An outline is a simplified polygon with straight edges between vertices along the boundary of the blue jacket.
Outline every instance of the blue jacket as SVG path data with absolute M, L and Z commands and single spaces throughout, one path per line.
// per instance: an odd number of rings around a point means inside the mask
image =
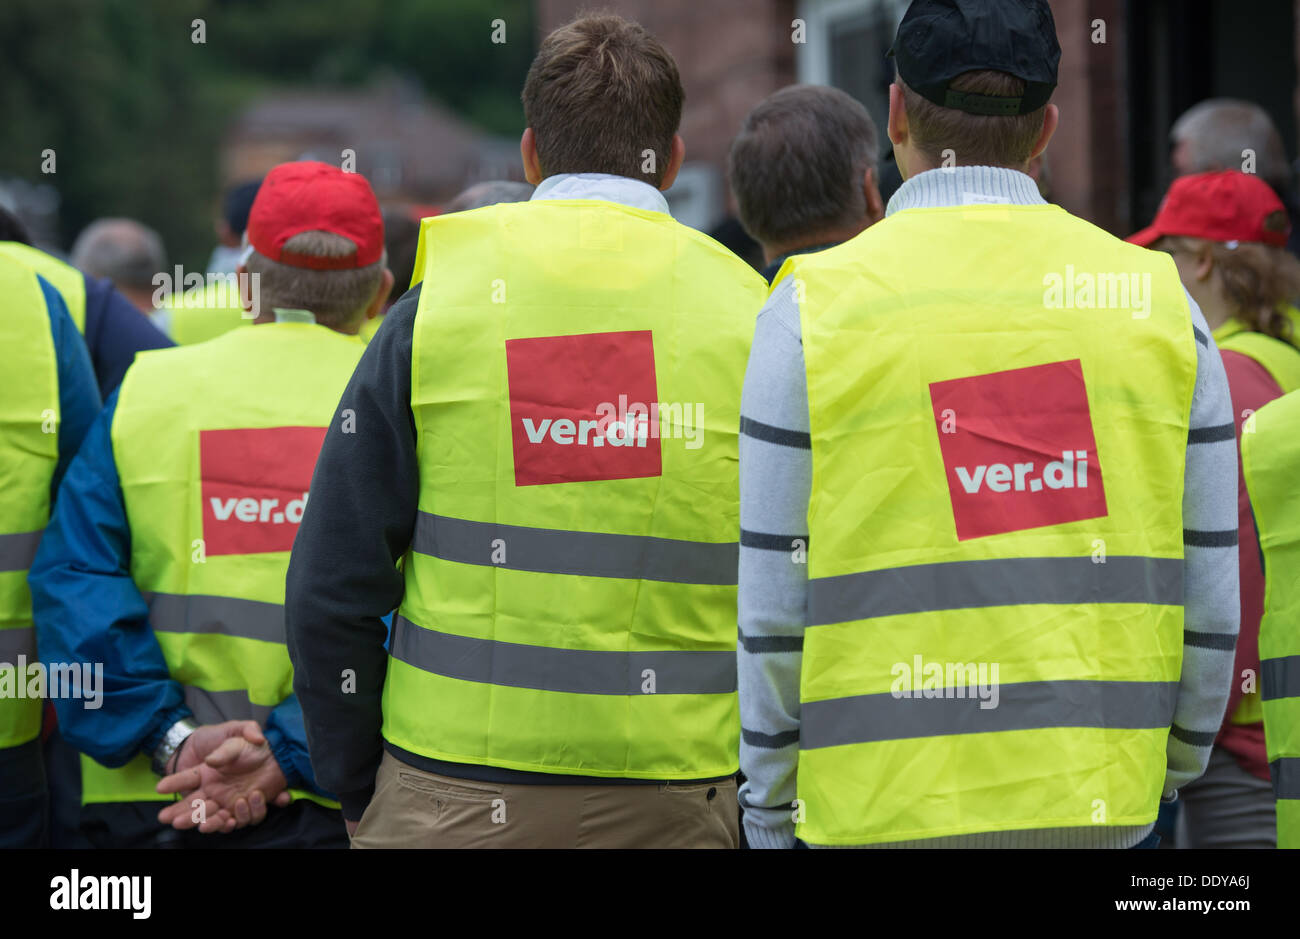
M 149 622 L 147 605 L 131 576 L 131 536 L 110 435 L 117 399 L 115 390 L 91 427 L 75 459 L 67 469 L 50 522 L 41 541 L 29 577 L 40 658 L 48 666 L 58 663 L 102 663 L 104 673 L 102 706 L 89 710 L 78 700 L 64 698 L 53 701 L 63 736 L 77 749 L 109 767 L 121 767 L 140 752 L 152 753 L 171 724 L 192 714 L 184 703 L 182 686 L 172 678 Z M 319 791 L 309 760 L 301 710 L 294 694 L 273 709 L 263 729 L 271 750 L 290 786 Z
M 85 275 L 85 311 L 84 338 L 93 364 L 101 395 L 106 398 L 119 384 L 138 351 L 170 347 L 175 344 L 160 331 L 107 280 L 101 280 Z
M 87 348 L 70 315 L 61 294 L 47 281 L 38 275 L 38 280 L 45 299 L 55 351 L 60 410 L 60 425 L 58 439 L 58 457 L 51 485 L 51 502 L 56 495 L 62 478 L 100 408 L 100 394 Z

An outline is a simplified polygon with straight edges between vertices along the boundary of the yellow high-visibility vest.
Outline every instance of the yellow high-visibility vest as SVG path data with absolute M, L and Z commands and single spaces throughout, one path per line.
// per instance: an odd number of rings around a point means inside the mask
M 364 343 L 368 344 L 373 338 L 382 324 L 384 318 L 382 314 L 373 318 L 366 319 L 362 321 L 358 334 Z
M 1292 343 L 1250 329 L 1240 320 L 1232 318 L 1214 330 L 1213 336 L 1220 349 L 1238 352 L 1258 362 L 1286 393 L 1300 389 L 1300 349 Z M 1295 313 L 1294 308 L 1288 308 L 1288 313 L 1300 320 L 1300 314 Z
M 0 690 L 0 748 L 14 747 L 36 739 L 40 731 L 42 699 L 27 696 L 29 673 L 18 665 L 38 663 L 27 574 L 49 517 L 50 488 L 57 463 L 60 414 L 59 385 L 54 342 L 45 297 L 31 267 L 0 256 L 0 295 L 3 299 L 4 341 L 0 346 L 0 371 L 6 376 L 0 396 L 0 572 Z
M 165 306 L 169 320 L 169 336 L 176 344 L 184 346 L 206 341 L 241 327 L 251 325 L 254 319 L 244 311 L 236 277 L 232 274 L 182 293 L 172 293 Z
M 840 247 L 788 260 L 776 279 L 794 277 L 807 372 L 813 470 L 808 517 L 808 624 L 803 643 L 797 829 L 803 841 L 821 845 L 869 844 L 999 831 L 1096 825 L 1135 826 L 1153 822 L 1161 795 L 1183 648 L 1183 476 L 1197 355 L 1189 308 L 1170 258 L 1129 245 L 1053 206 L 969 205 L 903 210 Z
M 422 757 L 556 774 L 653 779 L 709 778 L 737 772 L 739 737 L 735 666 L 738 541 L 737 449 L 741 384 L 764 282 L 753 270 L 712 240 L 659 213 L 599 201 L 571 200 L 497 205 L 424 221 L 415 270 L 426 283 L 413 328 L 412 391 L 421 485 L 413 545 L 404 560 L 405 596 L 394 622 L 383 702 L 383 735 L 391 744 Z
M 289 551 L 306 503 L 311 474 L 324 432 L 365 346 L 359 340 L 313 324 L 279 323 L 232 331 L 201 346 L 141 352 L 123 380 L 110 434 L 131 533 L 133 578 L 149 606 L 149 621 L 172 676 L 185 687 L 185 701 L 201 724 L 252 718 L 263 724 L 272 709 L 292 693 L 292 669 L 285 643 L 283 602 Z M 153 792 L 158 779 L 143 753 L 119 770 L 82 758 L 83 803 L 172 799 Z M 310 792 L 293 790 L 295 796 L 335 805 Z
M 86 305 L 85 278 L 82 272 L 68 264 L 36 248 L 17 242 L 0 242 L 0 253 L 24 264 L 46 279 L 62 295 L 70 315 L 79 332 L 85 332 L 85 309 Z
M 1276 802 L 1278 847 L 1300 848 L 1300 392 L 1294 392 L 1266 404 L 1253 415 L 1253 424 L 1242 433 L 1242 457 L 1243 471 L 1255 518 L 1265 575 L 1264 609 L 1259 634 L 1261 669 L 1260 692 L 1268 758 Z
M 1213 336 L 1219 349 L 1237 352 L 1251 358 L 1263 367 L 1286 394 L 1300 389 L 1300 350 L 1293 344 L 1250 329 L 1240 319 L 1232 318 L 1214 330 Z M 1244 693 L 1229 722 L 1236 725 L 1247 725 L 1263 721 L 1262 702 L 1258 691 Z M 1293 307 L 1287 306 L 1286 313 L 1293 321 L 1300 322 L 1300 313 Z M 1245 546 L 1243 550 L 1255 550 L 1253 546 Z

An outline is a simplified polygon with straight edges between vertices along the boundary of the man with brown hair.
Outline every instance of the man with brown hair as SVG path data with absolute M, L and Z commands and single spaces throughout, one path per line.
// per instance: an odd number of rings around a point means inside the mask
M 661 43 L 637 24 L 609 14 L 584 17 L 553 32 L 544 42 L 526 78 L 522 96 L 526 127 L 520 143 L 527 181 L 535 185 L 548 178 L 597 172 L 646 181 L 661 191 L 670 188 L 684 157 L 684 144 L 677 132 L 685 96 L 675 62 Z
M 904 171 L 905 179 L 929 168 L 967 166 L 1011 167 L 1023 172 L 1032 158 L 1042 154 L 1056 129 L 1060 114 L 1055 105 L 1044 105 L 1029 111 L 1004 115 L 992 112 L 999 105 L 987 105 L 988 110 L 967 111 L 955 106 L 942 106 L 909 86 L 900 70 L 891 89 L 890 136 L 904 135 L 903 144 L 914 167 Z M 946 94 L 972 108 L 985 107 L 984 102 L 1012 98 L 1020 100 L 1027 94 L 1029 82 L 996 70 L 970 70 L 950 80 Z M 902 107 L 897 107 L 895 98 L 901 98 Z
M 764 283 L 721 245 L 671 219 L 664 195 L 682 162 L 680 79 L 668 51 L 639 25 L 611 15 L 577 19 L 545 39 L 525 83 L 521 155 L 533 198 L 425 220 L 413 289 L 391 308 L 339 404 L 355 421 L 327 435 L 287 580 L 289 642 L 315 769 L 338 793 L 356 847 L 735 847 L 739 723 L 735 689 L 736 457 L 740 380 Z M 387 649 L 382 617 L 396 608 Z
M 729 152 L 728 175 L 744 229 L 762 245 L 766 265 L 761 272 L 770 282 L 789 255 L 826 249 L 851 238 L 883 217 L 884 209 L 877 183 L 877 130 L 863 105 L 841 90 L 825 86 L 797 85 L 783 88 L 764 99 L 749 112 Z
M 1238 620 L 1232 413 L 1222 366 L 1203 316 L 1183 290 L 1170 258 L 1133 247 L 1043 201 L 1026 167 L 1048 144 L 1059 118 L 1051 99 L 1060 53 L 1048 0 L 914 0 L 899 26 L 888 128 L 903 180 L 882 221 L 839 247 L 788 259 L 758 320 L 742 401 L 739 656 L 746 835 L 755 847 L 825 846 L 1128 847 L 1151 843 L 1158 804 L 1202 773 L 1227 699 Z

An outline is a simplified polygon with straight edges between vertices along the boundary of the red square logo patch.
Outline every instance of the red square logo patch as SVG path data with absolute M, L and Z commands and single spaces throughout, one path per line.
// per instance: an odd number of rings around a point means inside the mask
M 507 340 L 506 349 L 515 480 L 518 486 L 613 479 L 661 476 L 660 438 L 650 427 L 651 407 L 658 401 L 651 331 L 646 330 Z
M 1106 516 L 1106 501 L 1081 363 L 1078 359 L 933 383 L 929 387 L 949 489 L 958 539 L 962 540 Z
M 200 431 L 200 466 L 204 548 L 206 555 L 255 554 L 290 550 L 306 506 L 313 469 L 325 434 L 325 427 L 292 427 Z

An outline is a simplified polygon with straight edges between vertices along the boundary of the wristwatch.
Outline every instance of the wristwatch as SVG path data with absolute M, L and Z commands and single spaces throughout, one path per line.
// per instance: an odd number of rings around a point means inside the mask
M 168 764 L 184 742 L 199 726 L 195 721 L 189 718 L 182 718 L 172 725 L 165 733 L 160 743 L 152 754 L 152 770 L 161 777 L 167 775 L 170 769 Z

